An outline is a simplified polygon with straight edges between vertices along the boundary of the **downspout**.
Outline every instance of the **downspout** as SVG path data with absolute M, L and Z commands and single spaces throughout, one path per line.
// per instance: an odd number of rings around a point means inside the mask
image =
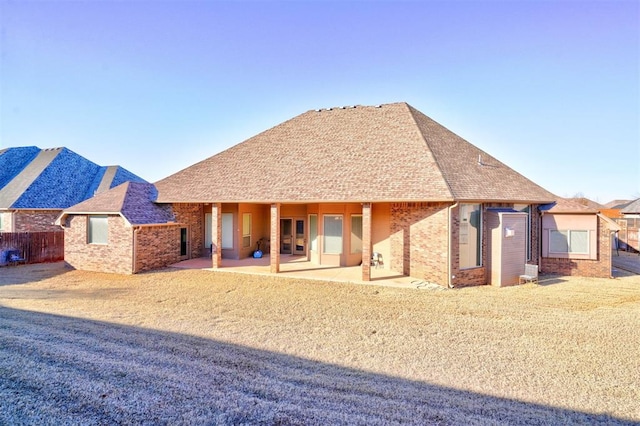
M 453 243 L 452 228 L 452 220 L 451 216 L 452 214 L 452 210 L 457 207 L 459 203 L 456 201 L 454 204 L 448 207 L 448 230 L 449 234 L 448 243 L 448 257 L 447 255 L 448 263 L 448 269 L 447 267 L 448 275 L 448 288 L 454 288 L 453 282 L 452 269 L 452 247 Z
M 543 224 L 543 218 L 546 212 L 544 210 L 540 210 L 539 228 L 538 235 L 539 244 L 538 245 L 538 271 L 540 274 L 542 271 L 543 248 L 544 233 Z
M 141 227 L 142 226 L 134 226 L 133 229 L 133 248 L 132 253 L 133 251 L 132 262 L 132 272 L 133 274 L 137 273 L 136 264 L 137 253 L 138 239 L 138 232 L 140 231 Z

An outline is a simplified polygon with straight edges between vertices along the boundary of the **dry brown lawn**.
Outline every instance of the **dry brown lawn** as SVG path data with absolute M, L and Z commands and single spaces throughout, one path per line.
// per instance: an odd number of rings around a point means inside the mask
M 435 291 L 292 279 L 206 271 L 169 269 L 132 276 L 71 271 L 58 264 L 0 268 L 0 424 L 420 424 L 640 424 L 640 276 L 627 274 L 615 279 L 582 279 L 567 277 L 544 277 L 542 285 L 529 284 L 508 288 L 483 287 Z

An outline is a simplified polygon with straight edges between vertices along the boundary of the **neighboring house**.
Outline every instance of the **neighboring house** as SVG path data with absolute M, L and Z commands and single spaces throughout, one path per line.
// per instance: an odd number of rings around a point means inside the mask
M 580 203 L 574 200 L 558 199 L 558 201 L 547 205 L 540 206 L 542 229 L 542 237 L 540 271 L 547 273 L 599 277 L 610 277 L 612 269 L 612 251 L 617 232 L 621 229 L 613 220 L 602 214 L 598 210 Z
M 630 202 L 620 209 L 620 211 L 624 218 L 636 218 L 636 219 L 640 218 L 640 198 Z
M 151 183 L 126 182 L 109 191 L 103 192 L 64 211 L 57 222 L 65 228 L 65 262 L 78 269 L 129 274 L 160 267 L 176 262 L 187 256 L 186 247 L 174 244 L 186 233 L 186 228 L 173 222 L 174 216 L 170 206 L 153 203 L 157 196 L 157 191 Z
M 606 208 L 602 205 L 596 202 L 584 197 L 575 197 L 565 199 L 573 203 L 588 207 L 592 209 L 600 211 L 601 210 Z
M 537 206 L 554 202 L 558 198 L 405 103 L 397 103 L 372 107 L 360 106 L 308 111 L 154 184 L 158 191 L 155 204 L 171 206 L 176 224 L 158 223 L 156 229 L 168 226 L 180 228 L 181 232 L 167 231 L 172 237 L 169 259 L 212 255 L 212 268 L 221 267 L 222 258 L 238 259 L 250 257 L 260 240 L 271 246 L 267 251 L 272 274 L 280 271 L 280 255 L 301 255 L 316 264 L 339 267 L 361 265 L 363 281 L 372 279 L 370 259 L 373 252 L 380 254 L 386 269 L 446 286 L 480 285 L 490 283 L 498 285 L 516 284 L 525 262 L 538 263 L 540 224 Z M 145 257 L 163 257 L 169 248 L 163 244 L 131 244 L 135 222 L 131 222 L 131 231 L 124 237 L 109 236 L 108 243 L 114 250 L 102 250 L 99 255 L 109 257 L 108 265 L 126 263 L 143 253 Z M 115 215 L 115 209 L 101 212 L 76 206 L 63 212 L 73 219 L 68 224 L 67 253 L 87 250 L 87 222 L 98 214 Z M 76 268 L 115 270 L 78 256 L 72 260 Z M 128 245 L 127 254 L 117 255 L 114 248 L 121 244 Z M 514 238 L 520 243 L 513 245 L 502 244 L 503 238 Z M 493 282 L 493 276 L 500 276 L 500 282 Z M 496 268 L 507 268 L 501 273 L 496 273 Z M 131 267 L 132 272 L 145 268 Z
M 127 181 L 145 182 L 141 178 L 119 166 L 102 167 L 66 148 L 40 149 L 34 146 L 9 148 L 0 150 L 0 232 L 19 232 L 60 231 L 59 227 L 53 223 L 64 209 L 86 200 L 96 194 L 107 190 Z

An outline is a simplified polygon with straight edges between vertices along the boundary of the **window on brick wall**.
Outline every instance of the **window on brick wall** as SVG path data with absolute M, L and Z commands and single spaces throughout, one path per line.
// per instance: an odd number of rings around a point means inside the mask
M 585 230 L 549 230 L 549 252 L 557 254 L 563 253 L 580 254 L 589 254 L 589 231 Z
M 481 266 L 482 236 L 482 213 L 480 204 L 460 204 L 459 211 L 459 265 L 461 269 L 470 268 Z
M 527 214 L 525 235 L 526 241 L 526 252 L 527 260 L 531 260 L 531 206 L 522 204 L 515 204 L 514 209 L 518 211 L 523 212 Z
M 96 216 L 89 216 L 87 242 L 90 244 L 108 244 L 108 217 L 95 215 Z

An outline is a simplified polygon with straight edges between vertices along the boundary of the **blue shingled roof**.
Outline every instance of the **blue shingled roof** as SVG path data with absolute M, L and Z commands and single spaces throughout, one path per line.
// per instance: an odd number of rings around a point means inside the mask
M 37 156 L 42 151 L 36 147 L 25 147 L 23 148 L 11 148 L 0 152 L 0 191 L 11 183 L 16 178 L 25 182 L 29 182 L 27 174 L 32 176 L 33 182 L 21 193 L 14 188 L 15 200 L 10 206 L 0 206 L 9 208 L 38 209 L 63 209 L 79 203 L 93 196 L 104 178 L 107 167 L 102 167 L 66 148 L 61 148 L 57 154 L 46 167 L 33 169 L 19 175 Z M 147 182 L 124 168 L 117 166 L 115 173 L 107 188 L 112 188 L 126 181 Z M 59 150 L 48 150 L 52 153 Z
M 146 181 L 138 176 L 127 170 L 119 166 L 118 167 L 116 173 L 111 183 L 110 188 L 113 188 L 125 182 L 135 182 L 146 183 Z
M 39 147 L 32 146 L 27 147 L 18 147 L 8 148 L 0 151 L 0 188 L 2 188 L 24 169 L 24 167 L 36 157 L 40 151 Z

